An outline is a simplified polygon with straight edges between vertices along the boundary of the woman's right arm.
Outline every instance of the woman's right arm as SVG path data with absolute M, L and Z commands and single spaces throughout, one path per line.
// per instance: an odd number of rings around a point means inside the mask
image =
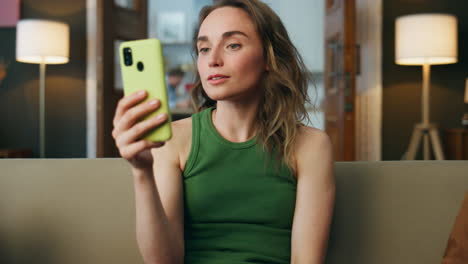
M 171 166 L 171 160 L 161 158 L 168 152 L 169 143 L 161 149 L 153 149 L 153 156 L 158 158 L 152 171 L 133 170 L 136 207 L 136 232 L 139 249 L 145 263 L 150 264 L 156 263 L 161 264 L 167 263 L 174 264 L 183 263 L 184 259 L 183 215 L 183 203 L 182 182 L 178 167 Z
M 159 101 L 155 104 L 137 104 L 147 96 L 145 95 L 132 94 L 123 98 L 119 102 L 114 119 L 114 129 L 112 134 L 121 155 L 125 159 L 131 164 L 135 191 L 136 213 L 136 231 L 138 246 L 145 263 L 151 264 L 155 263 L 162 264 L 182 264 L 184 252 L 183 233 L 183 200 L 181 172 L 179 165 L 178 151 L 174 142 L 174 135 L 172 140 L 167 142 L 151 142 L 138 139 L 147 131 L 164 123 L 168 117 L 150 119 L 138 122 L 142 117 L 159 108 Z

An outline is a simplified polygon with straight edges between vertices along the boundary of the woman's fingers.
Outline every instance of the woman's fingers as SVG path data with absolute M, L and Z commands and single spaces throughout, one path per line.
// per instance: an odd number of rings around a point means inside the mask
M 165 113 L 159 115 L 142 121 L 143 117 L 157 110 L 160 106 L 160 101 L 156 99 L 150 101 L 143 104 L 139 103 L 147 97 L 146 91 L 139 91 L 123 98 L 119 101 L 113 121 L 114 128 L 112 134 L 118 148 L 121 156 L 126 159 L 129 160 L 136 158 L 139 153 L 143 153 L 146 149 L 163 146 L 166 142 L 153 142 L 145 140 L 140 140 L 147 132 L 161 125 L 167 121 L 168 117 Z
M 140 153 L 146 149 L 151 148 L 164 146 L 165 142 L 154 142 L 143 140 L 141 140 L 125 146 L 121 148 L 119 148 L 120 154 L 123 158 L 128 160 L 132 159 L 139 153 Z
M 134 126 L 140 120 L 145 116 L 153 112 L 159 108 L 160 106 L 160 101 L 156 99 L 150 101 L 133 107 L 124 113 L 124 114 L 120 120 L 117 124 L 114 129 L 118 131 L 124 131 L 128 130 Z
M 126 96 L 119 100 L 116 110 L 115 117 L 114 115 L 113 124 L 115 128 L 119 122 L 124 114 L 133 106 L 140 102 L 141 101 L 146 98 L 146 93 L 145 89 L 140 91 L 136 92 L 128 96 Z
M 124 146 L 129 145 L 136 141 L 149 131 L 161 125 L 167 121 L 167 114 L 163 113 L 149 119 L 139 122 L 132 127 L 118 134 L 116 138 L 116 144 L 119 148 Z

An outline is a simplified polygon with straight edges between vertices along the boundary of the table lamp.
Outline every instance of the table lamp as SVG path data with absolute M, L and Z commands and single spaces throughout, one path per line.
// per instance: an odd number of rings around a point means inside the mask
M 403 65 L 422 65 L 423 71 L 422 104 L 422 122 L 415 125 L 413 131 L 407 152 L 404 154 L 403 159 L 410 160 L 415 159 L 416 154 L 420 141 L 424 136 L 424 160 L 430 159 L 430 147 L 429 143 L 431 142 L 437 160 L 443 160 L 444 156 L 437 127 L 435 123 L 430 123 L 429 118 L 430 65 L 451 64 L 457 62 L 458 51 L 457 48 L 457 20 L 455 16 L 446 14 L 415 14 L 411 15 L 407 15 L 397 18 L 395 28 L 395 44 L 396 64 Z
M 46 64 L 61 64 L 69 62 L 69 26 L 64 23 L 49 20 L 29 19 L 19 20 L 17 25 L 16 40 L 16 60 L 20 62 L 40 64 L 40 80 L 39 85 L 40 89 L 39 96 L 40 124 L 40 157 L 45 158 L 45 76 Z

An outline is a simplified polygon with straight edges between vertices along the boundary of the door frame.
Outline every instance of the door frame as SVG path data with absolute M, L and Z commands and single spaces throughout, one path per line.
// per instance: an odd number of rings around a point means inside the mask
M 382 160 L 382 38 L 383 0 L 356 0 L 356 41 L 360 48 L 360 53 L 358 56 L 360 72 L 357 76 L 356 81 L 356 161 L 378 161 Z
M 109 38 L 108 31 L 104 31 L 104 16 L 109 17 L 109 6 L 107 1 L 114 1 L 112 0 L 86 0 L 87 20 L 87 44 L 86 97 L 86 158 L 107 157 L 109 154 L 115 156 L 114 150 L 109 151 L 108 146 L 110 142 L 106 137 L 110 137 L 109 125 L 106 118 L 108 118 L 107 112 L 109 108 L 108 101 L 114 102 L 115 97 L 122 97 L 123 91 L 115 91 L 113 86 L 111 92 L 105 89 L 104 85 L 111 76 L 107 70 L 103 66 L 104 59 L 107 53 L 103 52 L 103 45 L 107 45 Z M 111 37 L 124 37 L 133 34 L 133 31 L 122 31 L 116 30 Z M 120 15 L 132 18 L 127 12 L 117 9 Z M 142 32 L 147 36 L 148 32 L 146 27 Z M 106 96 L 106 101 L 102 100 Z M 114 48 L 111 52 L 114 54 Z M 146 12 L 144 20 L 146 20 Z M 120 26 L 119 29 L 124 29 Z
M 103 41 L 101 33 L 103 29 L 99 27 L 100 23 L 96 20 L 102 15 L 102 7 L 97 6 L 99 2 L 96 0 L 86 0 L 86 4 L 87 16 L 86 20 L 87 26 L 87 33 L 86 78 L 86 158 L 96 158 L 97 154 L 98 108 L 98 87 L 100 84 L 102 91 L 102 83 L 99 84 L 97 80 L 102 79 L 97 77 L 102 75 L 102 73 L 98 73 L 98 63 L 102 62 L 103 58 L 98 56 L 97 52 L 100 48 L 100 46 Z

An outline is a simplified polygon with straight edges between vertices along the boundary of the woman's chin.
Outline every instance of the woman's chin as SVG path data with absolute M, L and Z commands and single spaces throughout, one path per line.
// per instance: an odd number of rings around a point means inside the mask
M 218 91 L 212 91 L 215 89 L 206 91 L 205 89 L 205 91 L 210 99 L 217 101 L 219 101 L 228 100 L 234 96 L 235 96 L 235 94 L 224 91 L 223 91 L 220 89 L 216 90 Z
M 209 98 L 216 101 L 230 101 L 234 102 L 239 101 L 244 102 L 244 103 L 251 100 L 252 99 L 257 98 L 258 91 L 249 91 L 251 92 L 245 91 L 222 91 L 220 88 L 218 91 L 206 90 L 205 91 Z
M 218 101 L 222 101 L 229 100 L 230 97 L 229 96 L 221 95 L 217 94 L 219 95 L 208 95 L 211 100 Z

